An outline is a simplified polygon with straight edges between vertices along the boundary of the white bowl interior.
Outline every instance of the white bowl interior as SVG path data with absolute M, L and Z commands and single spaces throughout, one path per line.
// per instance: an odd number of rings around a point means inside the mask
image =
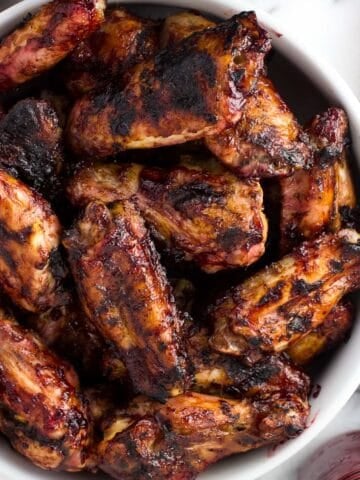
M 273 42 L 276 52 L 269 64 L 270 75 L 274 80 L 279 90 L 301 121 L 305 121 L 329 105 L 341 106 L 347 111 L 350 121 L 354 155 L 357 160 L 357 167 L 360 167 L 360 104 L 345 83 L 333 69 L 299 45 L 292 42 L 291 35 L 280 26 L 264 12 L 257 11 L 260 23 L 272 33 Z M 221 475 L 222 480 L 233 480 L 241 478 L 245 480 L 253 480 L 268 472 L 292 456 L 307 444 L 326 426 L 345 404 L 360 382 L 360 319 L 358 318 L 349 341 L 338 349 L 315 380 L 321 387 L 320 395 L 312 400 L 312 411 L 308 428 L 296 439 L 288 442 L 274 449 L 264 449 L 243 455 L 239 455 L 219 463 L 200 476 L 204 480 L 215 480 Z M 174 7 L 195 8 L 221 18 L 226 18 L 243 10 L 251 10 L 251 4 L 236 0 L 210 0 L 205 3 L 200 0 L 172 0 L 172 7 L 154 7 L 151 1 L 134 0 L 122 3 L 142 4 L 135 7 L 141 14 L 161 17 L 173 11 Z M 91 474 L 68 475 L 43 472 L 34 467 L 12 450 L 5 441 L 1 441 L 0 476 L 1 480 L 32 480 L 43 479 L 64 480 L 68 478 L 89 479 Z M 14 27 L 29 12 L 47 0 L 26 0 L 0 14 L 0 32 L 4 34 Z M 168 5 L 171 0 L 157 0 L 157 5 Z M 356 295 L 356 300 L 359 308 L 360 295 Z M 106 478 L 100 474 L 97 478 Z

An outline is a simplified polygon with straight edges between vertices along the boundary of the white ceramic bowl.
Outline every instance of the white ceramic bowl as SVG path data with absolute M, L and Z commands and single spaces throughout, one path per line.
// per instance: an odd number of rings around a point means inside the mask
M 356 389 L 360 382 L 360 318 L 358 318 L 350 340 L 334 354 L 316 381 L 321 387 L 321 393 L 317 398 L 312 400 L 312 411 L 308 428 L 296 439 L 288 442 L 272 451 L 265 449 L 233 457 L 213 467 L 200 478 L 204 480 L 216 480 L 220 475 L 222 480 L 254 480 L 284 462 L 310 442 L 336 415 Z M 354 153 L 360 168 L 360 104 L 347 85 L 331 67 L 291 39 L 291 35 L 283 26 L 279 25 L 268 14 L 257 10 L 258 20 L 272 34 L 274 47 L 286 60 L 280 58 L 274 59 L 271 69 L 281 92 L 302 119 L 314 114 L 327 103 L 343 107 L 349 115 Z M 74 478 L 86 480 L 94 477 L 89 474 L 76 475 L 54 474 L 38 470 L 10 449 L 6 442 L 2 441 L 0 457 L 0 480 L 62 480 Z M 152 0 L 129 0 L 121 3 L 169 5 L 173 7 L 196 8 L 221 18 L 227 18 L 243 10 L 253 10 L 252 5 L 240 0 Z M 19 23 L 28 12 L 34 10 L 47 0 L 25 0 L 0 14 L 0 34 L 3 35 Z M 148 14 L 161 15 L 165 11 L 148 5 L 138 10 Z

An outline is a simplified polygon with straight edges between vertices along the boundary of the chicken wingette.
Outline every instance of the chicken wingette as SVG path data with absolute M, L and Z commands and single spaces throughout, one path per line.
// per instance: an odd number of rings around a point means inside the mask
M 264 56 L 270 48 L 270 41 L 268 35 L 257 23 L 255 13 L 243 13 L 205 31 L 196 33 L 174 47 L 162 51 L 152 60 L 144 62 L 132 71 L 132 77 L 124 90 L 113 84 L 100 93 L 87 95 L 76 103 L 69 118 L 68 129 L 68 141 L 74 152 L 93 157 L 107 157 L 125 149 L 146 148 L 183 143 L 187 141 L 202 138 L 204 135 L 219 132 L 229 124 L 235 124 L 240 117 L 242 106 L 246 97 L 254 88 L 259 74 L 263 67 Z
M 89 37 L 78 45 L 67 60 L 64 67 L 66 86 L 74 96 L 79 96 L 88 92 L 103 87 L 113 77 L 118 83 L 122 77 L 125 85 L 126 78 L 130 73 L 130 69 L 136 64 L 153 57 L 159 48 L 159 41 L 158 26 L 157 22 L 135 16 L 124 8 L 117 8 L 106 11 L 105 20 L 101 27 Z
M 245 104 L 242 108 L 242 115 L 236 126 L 231 126 L 213 136 L 206 136 L 205 143 L 212 153 L 218 157 L 223 163 L 232 168 L 240 175 L 246 177 L 270 177 L 289 174 L 295 169 L 301 169 L 311 161 L 311 150 L 307 144 L 305 136 L 295 117 L 282 99 L 269 78 L 261 75 L 257 83 L 256 89 L 247 99 Z M 215 25 L 203 16 L 190 12 L 183 12 L 169 17 L 165 21 L 162 34 L 163 46 L 173 46 L 194 33 Z
M 280 442 L 298 435 L 306 426 L 306 422 L 309 412 L 309 403 L 291 392 L 285 396 L 255 401 L 251 401 L 247 399 L 237 400 L 189 392 L 170 399 L 164 404 L 159 404 L 142 397 L 135 398 L 128 408 L 118 412 L 113 418 L 104 423 L 103 439 L 98 446 L 99 467 L 113 477 L 120 480 L 143 480 L 153 478 L 160 480 L 191 480 L 210 465 L 223 458 L 236 453 L 245 452 L 263 446 Z
M 44 311 L 52 307 L 67 303 L 68 297 L 63 288 L 63 281 L 66 275 L 66 270 L 59 251 L 61 231 L 61 227 L 49 204 L 38 194 L 20 181 L 11 176 L 7 172 L 0 170 L 0 286 L 10 297 L 15 304 L 24 309 L 33 312 Z
M 92 428 L 86 403 L 79 392 L 79 386 L 76 374 L 72 367 L 53 354 L 34 333 L 19 326 L 10 313 L 0 308 L 0 430 L 9 440 L 14 448 L 40 468 L 51 470 L 80 471 L 86 466 L 92 439 Z
M 339 230 L 341 223 L 341 208 L 346 207 L 355 207 L 356 201 L 353 184 L 347 167 L 346 148 L 348 132 L 348 124 L 345 112 L 338 108 L 330 108 L 323 113 L 316 116 L 306 130 L 314 149 L 314 166 L 309 170 L 302 170 L 289 177 L 280 180 L 281 194 L 281 249 L 285 253 L 305 239 L 311 239 L 325 231 Z
M 47 101 L 29 98 L 15 104 L 0 122 L 0 166 L 14 176 L 22 180 L 47 198 L 52 199 L 60 192 L 60 180 L 59 175 L 63 165 L 63 154 L 61 145 L 62 135 L 62 130 L 59 125 L 59 119 L 54 109 Z
M 304 365 L 308 364 L 316 358 L 320 354 L 330 350 L 337 346 L 346 339 L 353 323 L 354 315 L 354 310 L 352 304 L 348 301 L 342 301 L 335 306 L 327 316 L 322 324 L 309 333 L 292 344 L 287 351 L 287 353 L 293 362 L 298 365 Z
M 161 400 L 170 394 L 176 394 L 182 391 L 184 387 L 186 365 L 181 344 L 181 320 L 177 313 L 174 301 L 163 268 L 140 215 L 130 202 L 117 203 L 108 208 L 104 204 L 93 202 L 88 205 L 83 215 L 71 230 L 66 232 L 64 242 L 82 305 L 89 319 L 102 334 L 106 341 L 114 347 L 126 365 L 135 390 Z
M 29 80 L 52 68 L 76 47 L 80 41 L 88 36 L 99 27 L 104 18 L 105 0 L 55 0 L 41 7 L 33 17 L 3 39 L 0 45 L 0 92 L 5 91 Z
M 176 258 L 196 262 L 204 271 L 211 273 L 224 269 L 250 265 L 260 258 L 264 252 L 267 235 L 267 221 L 263 211 L 263 194 L 260 184 L 255 180 L 239 180 L 235 175 L 216 166 L 209 168 L 190 163 L 167 169 L 144 167 L 134 164 L 116 164 L 97 165 L 80 170 L 69 183 L 67 188 L 68 196 L 74 205 L 85 205 L 94 199 L 105 203 L 132 198 L 157 237 Z
M 360 287 L 360 235 L 354 230 L 347 229 L 334 234 L 320 236 L 317 240 L 305 242 L 288 255 L 229 291 L 211 308 L 211 315 L 215 323 L 215 331 L 210 344 L 218 351 L 241 356 L 251 362 L 257 360 L 263 352 L 278 352 L 288 349 L 291 344 L 322 324 L 327 316 L 344 295 Z

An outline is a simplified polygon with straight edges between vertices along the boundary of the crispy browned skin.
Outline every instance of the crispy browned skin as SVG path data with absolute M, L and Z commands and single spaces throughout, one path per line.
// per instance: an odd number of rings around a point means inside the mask
M 215 332 L 210 343 L 217 351 L 245 356 L 250 362 L 261 352 L 277 352 L 285 350 L 294 342 L 322 324 L 327 316 L 343 296 L 348 292 L 359 288 L 360 248 L 360 235 L 354 230 L 349 229 L 330 235 L 324 235 L 313 241 L 305 242 L 291 253 L 226 293 L 212 309 L 212 316 L 215 322 Z
M 305 428 L 310 405 L 295 394 L 262 401 L 235 400 L 189 392 L 170 399 L 163 405 L 154 403 L 142 397 L 136 398 L 128 408 L 114 417 L 104 428 L 104 440 L 99 444 L 98 451 L 100 468 L 118 480 L 143 480 L 153 478 L 160 480 L 191 480 L 210 465 L 224 457 L 288 439 L 297 435 Z
M 27 324 L 38 333 L 42 340 L 59 355 L 72 363 L 80 374 L 84 378 L 92 382 L 104 379 L 120 382 L 127 380 L 127 372 L 124 364 L 118 356 L 114 348 L 107 344 L 99 334 L 92 324 L 86 317 L 80 307 L 75 302 L 68 305 L 52 309 L 41 314 L 36 314 L 32 315 L 27 318 Z
M 0 170 L 0 281 L 1 287 L 11 298 L 14 303 L 27 310 L 34 312 L 43 311 L 51 307 L 67 303 L 67 297 L 62 288 L 62 282 L 66 273 L 59 251 L 61 228 L 58 220 L 52 211 L 50 206 L 42 197 L 18 180 L 14 178 L 4 171 Z
M 280 356 L 267 356 L 253 366 L 246 366 L 236 357 L 219 353 L 213 350 L 209 343 L 209 332 L 207 328 L 203 327 L 191 335 L 187 342 L 187 349 L 191 367 L 193 381 L 191 389 L 197 392 L 218 395 L 229 395 L 237 397 L 259 398 L 264 399 L 278 394 L 284 396 L 291 393 L 296 393 L 306 400 L 309 390 L 309 379 L 301 372 Z
M 39 467 L 51 470 L 80 471 L 86 466 L 88 451 L 92 438 L 87 407 L 79 393 L 78 379 L 73 369 L 66 363 L 51 353 L 35 334 L 19 326 L 10 313 L 0 310 L 0 429 L 8 438 L 15 449 Z
M 354 316 L 354 310 L 351 302 L 341 302 L 332 309 L 332 310 L 327 316 L 323 324 L 302 338 L 291 345 L 287 352 L 293 362 L 299 365 L 304 365 L 309 363 L 320 354 L 337 346 L 346 338 L 352 325 Z
M 92 90 L 104 86 L 113 76 L 119 83 L 122 76 L 127 73 L 134 65 L 152 57 L 159 48 L 158 27 L 156 22 L 133 15 L 124 8 L 106 11 L 105 21 L 97 31 L 78 45 L 67 61 L 65 66 L 66 84 L 71 93 L 76 96 L 84 94 Z
M 14 176 L 19 178 L 40 192 L 47 198 L 54 198 L 58 192 L 60 187 L 59 175 L 63 162 L 61 143 L 62 132 L 56 112 L 47 101 L 28 98 L 17 103 L 0 122 L 0 166 Z
M 259 73 L 262 69 L 264 56 L 271 46 L 267 33 L 259 27 L 254 13 L 244 13 L 203 32 L 196 33 L 176 46 L 158 54 L 154 60 L 143 63 L 133 70 L 131 81 L 122 92 L 117 86 L 110 86 L 106 91 L 96 95 L 90 94 L 77 102 L 70 116 L 68 128 L 68 136 L 70 145 L 75 152 L 98 157 L 106 157 L 124 149 L 145 148 L 182 143 L 222 130 L 228 124 L 234 124 L 239 118 L 245 96 L 254 88 Z
M 173 15 L 168 16 L 165 20 L 163 26 L 160 39 L 162 48 L 167 48 L 172 47 L 191 35 L 196 32 L 203 31 L 204 29 L 214 27 L 215 23 L 196 12 L 184 11 Z
M 211 273 L 224 269 L 250 265 L 260 258 L 264 252 L 267 235 L 267 221 L 263 212 L 263 194 L 260 184 L 255 180 L 241 181 L 233 174 L 215 166 L 213 170 L 197 166 L 190 162 L 186 165 L 165 169 L 135 165 L 100 165 L 83 169 L 71 180 L 67 190 L 71 201 L 76 205 L 85 205 L 92 200 L 107 202 L 133 197 L 140 211 L 157 236 L 176 257 L 194 261 L 206 272 Z
M 83 215 L 72 230 L 66 233 L 64 244 L 68 251 L 69 259 L 82 305 L 88 317 L 103 335 L 105 339 L 117 349 L 127 367 L 135 390 L 160 399 L 183 390 L 184 383 L 184 372 L 185 362 L 181 351 L 180 332 L 181 325 L 164 271 L 161 266 L 156 252 L 137 210 L 128 202 L 114 204 L 110 210 L 103 204 L 94 202 L 88 205 Z
M 3 39 L 0 45 L 0 92 L 16 86 L 29 80 L 52 68 L 77 46 L 80 41 L 90 35 L 102 23 L 104 16 L 105 0 L 56 0 L 43 6 L 30 20 Z
M 269 78 L 262 76 L 258 82 L 256 90 L 248 99 L 243 109 L 243 115 L 235 127 L 231 127 L 216 135 L 206 137 L 206 145 L 220 160 L 233 169 L 240 175 L 246 177 L 270 177 L 288 175 L 294 170 L 306 167 L 311 159 L 311 148 L 302 140 L 303 132 L 295 117 L 280 96 Z
M 324 231 L 338 230 L 341 226 L 340 211 L 343 206 L 354 207 L 356 202 L 353 184 L 347 167 L 346 146 L 348 131 L 348 124 L 345 112 L 338 108 L 330 108 L 323 113 L 315 117 L 306 131 L 314 149 L 314 167 L 308 171 L 302 170 L 287 178 L 281 179 L 281 194 L 282 198 L 281 215 L 281 248 L 283 252 L 288 252 L 293 247 L 305 239 L 314 238 Z

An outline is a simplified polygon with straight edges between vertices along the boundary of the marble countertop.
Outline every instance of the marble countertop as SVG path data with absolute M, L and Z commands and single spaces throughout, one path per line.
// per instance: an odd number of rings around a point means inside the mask
M 360 44 L 359 40 L 360 22 L 360 0 L 247 0 L 253 4 L 254 9 L 261 8 L 274 16 L 282 23 L 292 30 L 292 34 L 315 50 L 332 64 L 349 84 L 360 100 Z M 305 449 L 285 464 L 258 480 L 297 480 L 296 470 L 317 447 L 339 433 L 356 429 L 360 429 L 360 389 L 351 399 L 334 421 Z M 0 0 L 0 11 L 14 4 L 17 0 Z

